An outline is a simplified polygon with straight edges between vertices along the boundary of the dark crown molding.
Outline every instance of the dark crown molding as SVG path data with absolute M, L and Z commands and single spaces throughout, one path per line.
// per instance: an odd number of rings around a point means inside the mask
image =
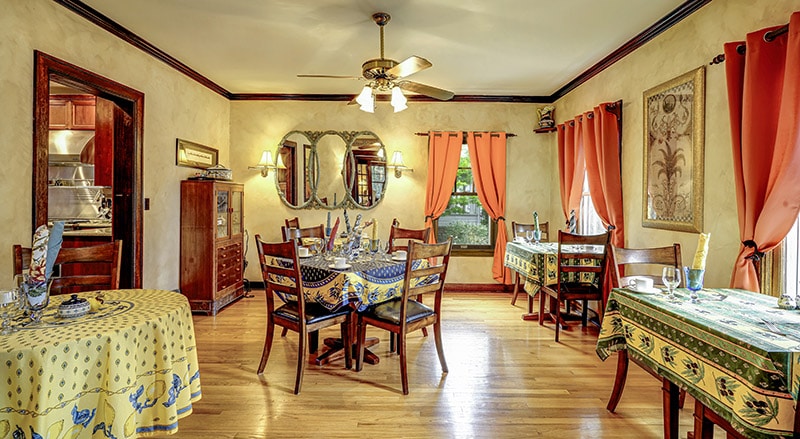
M 351 101 L 355 95 L 329 94 L 286 94 L 264 93 L 231 93 L 222 87 L 96 10 L 85 4 L 80 0 L 52 0 L 166 64 L 213 91 L 230 100 L 264 100 L 268 101 L 283 100 L 314 101 Z M 456 95 L 450 102 L 531 103 L 552 103 L 626 56 L 705 5 L 712 0 L 687 0 L 660 20 L 633 38 L 549 96 L 506 96 L 484 95 Z M 414 95 L 407 98 L 411 101 L 424 102 L 443 102 L 424 96 Z

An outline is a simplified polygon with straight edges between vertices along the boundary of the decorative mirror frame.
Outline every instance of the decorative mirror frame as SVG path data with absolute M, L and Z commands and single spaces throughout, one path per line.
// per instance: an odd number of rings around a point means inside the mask
M 275 157 L 279 157 L 281 149 L 291 136 L 300 135 L 305 136 L 310 145 L 310 157 L 316 168 L 320 170 L 320 161 L 317 148 L 321 138 L 330 135 L 337 136 L 344 141 L 345 149 L 344 159 L 338 172 L 344 193 L 341 199 L 331 206 L 323 202 L 318 193 L 318 187 L 321 172 L 316 172 L 314 181 L 310 181 L 308 164 L 304 161 L 303 176 L 303 183 L 298 182 L 295 175 L 295 182 L 301 189 L 308 185 L 311 190 L 311 197 L 301 204 L 295 205 L 290 204 L 281 190 L 277 172 L 274 173 L 274 178 L 275 189 L 284 205 L 292 209 L 300 210 L 307 209 L 321 209 L 325 210 L 350 209 L 370 210 L 376 207 L 385 197 L 388 180 L 384 178 L 383 185 L 383 196 L 376 202 L 368 207 L 357 203 L 352 194 L 355 182 L 356 174 L 352 172 L 348 180 L 346 173 L 347 168 L 355 169 L 356 164 L 352 146 L 356 140 L 364 136 L 374 137 L 380 145 L 384 157 L 386 157 L 386 148 L 382 141 L 373 131 L 337 131 L 333 130 L 317 131 L 292 130 L 284 135 L 280 141 L 275 152 Z

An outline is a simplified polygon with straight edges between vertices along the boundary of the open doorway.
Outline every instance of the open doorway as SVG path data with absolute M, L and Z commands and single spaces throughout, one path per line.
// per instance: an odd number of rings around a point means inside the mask
M 126 86 L 41 52 L 35 50 L 33 173 L 33 229 L 48 222 L 49 193 L 51 180 L 49 176 L 50 158 L 50 82 L 68 87 L 86 96 L 94 96 L 99 107 L 97 125 L 105 124 L 98 133 L 102 132 L 111 148 L 110 166 L 105 169 L 107 181 L 111 180 L 108 190 L 112 239 L 122 239 L 123 247 L 120 283 L 121 288 L 140 288 L 142 283 L 143 201 L 143 122 L 144 94 Z

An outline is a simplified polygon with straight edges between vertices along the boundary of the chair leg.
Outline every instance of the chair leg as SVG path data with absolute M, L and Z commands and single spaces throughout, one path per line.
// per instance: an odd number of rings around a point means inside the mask
M 581 316 L 582 326 L 585 327 L 588 325 L 588 300 L 584 300 L 582 301 L 582 305 Z
M 352 368 L 352 355 L 353 345 L 351 337 L 350 324 L 350 317 L 348 317 L 347 321 L 341 323 L 341 335 L 343 342 L 345 354 L 345 366 L 348 370 Z
M 357 353 L 355 369 L 357 372 L 362 370 L 363 360 L 364 356 L 366 333 L 366 324 L 363 319 L 359 314 L 358 320 Z
M 294 393 L 296 396 L 300 391 L 304 373 L 304 368 L 307 361 L 308 353 L 308 349 L 306 345 L 306 341 L 308 337 L 308 334 L 304 332 L 301 332 L 299 337 L 298 354 L 298 358 L 296 378 Z
M 315 353 L 318 351 L 319 341 L 319 332 L 317 331 L 313 331 L 308 333 L 308 347 L 309 353 Z
M 513 294 L 511 303 L 513 307 L 514 306 L 517 299 L 519 293 L 520 279 L 519 273 L 515 273 L 514 287 Z
M 422 329 L 422 333 L 424 337 L 427 337 L 428 335 L 427 327 L 423 327 Z M 416 300 L 420 303 L 422 303 L 423 299 L 423 296 L 421 295 L 417 295 Z
M 409 391 L 408 386 L 407 360 L 406 355 L 407 348 L 406 343 L 406 338 L 405 334 L 398 334 L 398 348 L 400 359 L 402 390 L 404 395 L 408 395 Z
M 443 349 L 442 341 L 441 326 L 437 316 L 437 320 L 434 324 L 433 328 L 436 347 L 443 373 L 448 373 L 449 371 L 446 362 Z
M 257 372 L 260 375 L 264 370 L 271 352 L 271 348 L 273 340 L 274 332 L 274 324 L 271 318 L 270 318 L 267 324 L 267 330 L 266 335 L 265 342 L 260 363 Z
M 281 337 L 285 337 L 287 335 L 288 331 L 288 329 L 284 327 L 282 330 L 281 335 Z
M 556 300 L 556 305 L 555 328 L 555 342 L 557 343 L 559 342 L 559 338 L 561 319 L 561 311 L 560 300 Z
M 389 352 L 397 352 L 396 345 L 396 334 L 395 334 L 391 332 L 389 333 L 390 337 L 390 341 Z
M 542 326 L 544 325 L 544 317 L 545 303 L 549 295 L 546 294 L 540 291 L 539 294 L 539 315 L 538 317 L 539 325 Z

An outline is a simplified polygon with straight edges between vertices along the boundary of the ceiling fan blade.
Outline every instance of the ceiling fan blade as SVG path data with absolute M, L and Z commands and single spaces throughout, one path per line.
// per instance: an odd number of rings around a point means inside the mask
M 453 98 L 454 94 L 452 91 L 446 90 L 423 84 L 411 81 L 402 81 L 397 83 L 400 88 L 416 93 L 421 94 L 440 100 L 449 100 Z
M 412 55 L 412 56 L 403 61 L 386 71 L 386 74 L 390 75 L 396 78 L 402 78 L 431 67 L 433 65 L 428 60 L 418 56 Z
M 312 78 L 318 78 L 341 79 L 361 79 L 363 78 L 347 75 L 327 75 L 305 74 L 298 74 L 297 77 Z

